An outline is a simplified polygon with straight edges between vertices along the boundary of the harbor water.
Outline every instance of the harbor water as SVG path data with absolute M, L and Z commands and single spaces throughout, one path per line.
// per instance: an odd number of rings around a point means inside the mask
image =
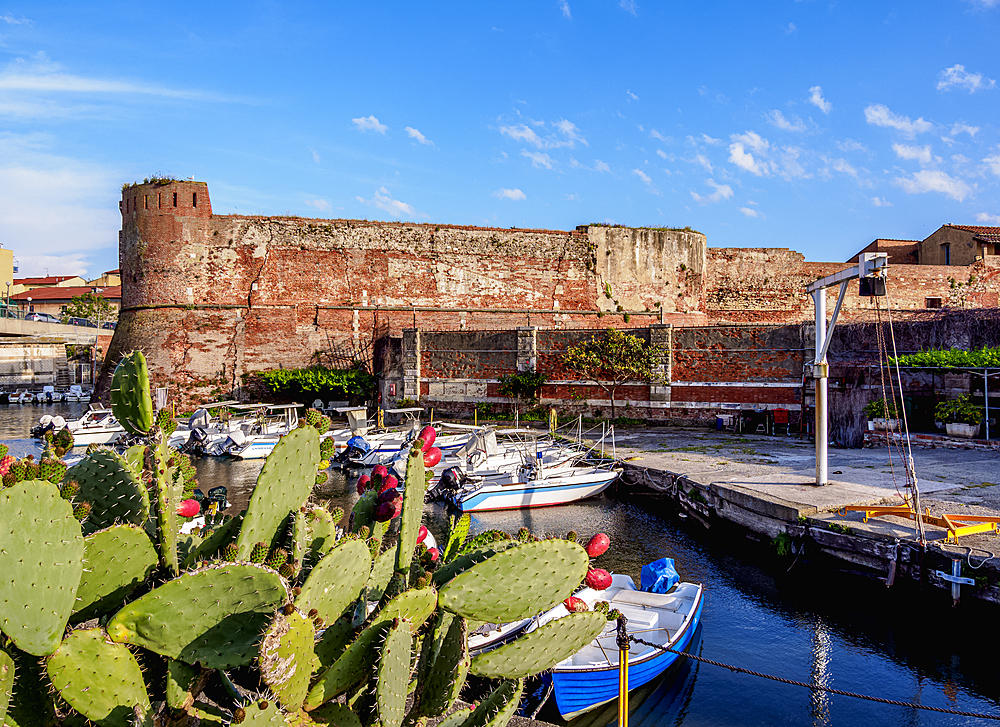
M 512 532 L 526 526 L 536 535 L 563 535 L 573 529 L 585 538 L 600 530 L 611 536 L 612 548 L 600 560 L 601 567 L 637 578 L 643 564 L 664 556 L 673 557 L 682 579 L 704 583 L 706 594 L 702 626 L 692 652 L 715 661 L 791 680 L 902 702 L 951 710 L 1000 716 L 1000 670 L 996 658 L 998 642 L 995 613 L 966 604 L 957 609 L 861 577 L 815 571 L 807 564 L 778 563 L 739 541 L 724 540 L 664 513 L 637 506 L 622 498 L 604 496 L 568 506 L 473 515 L 473 533 L 493 527 Z M 980 719 L 842 696 L 736 672 L 714 665 L 683 660 L 683 664 L 631 698 L 633 727 L 724 725 L 959 725 L 986 723 Z M 11 405 L 0 409 L 0 437 L 17 457 L 41 450 L 26 434 L 42 413 L 81 416 L 87 404 Z M 201 458 L 195 461 L 202 490 L 225 484 L 233 510 L 245 507 L 262 463 Z M 336 471 L 316 495 L 348 512 L 357 498 L 352 481 Z M 576 720 L 578 727 L 614 724 L 617 711 L 612 707 Z M 430 529 L 440 538 L 446 529 L 447 513 L 438 505 L 430 507 Z

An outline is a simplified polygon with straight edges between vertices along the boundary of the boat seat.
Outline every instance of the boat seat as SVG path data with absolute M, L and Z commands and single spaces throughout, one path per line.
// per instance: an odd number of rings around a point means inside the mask
M 681 600 L 673 595 L 659 594 L 636 590 L 622 589 L 612 597 L 612 603 L 642 606 L 646 606 L 675 611 L 681 606 Z

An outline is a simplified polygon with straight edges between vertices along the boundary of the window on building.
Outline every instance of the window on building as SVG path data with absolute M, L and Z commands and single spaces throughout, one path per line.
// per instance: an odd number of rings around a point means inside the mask
M 196 193 L 192 193 L 192 205 L 193 207 L 197 207 L 197 193 L 195 192 Z
M 176 207 L 177 207 L 177 194 L 175 191 L 173 194 L 173 206 Z
M 934 308 L 942 308 L 942 298 L 938 297 L 926 297 L 925 300 L 925 308 L 931 309 Z
M 944 265 L 950 265 L 950 244 L 945 242 L 942 246 L 942 250 L 944 254 Z

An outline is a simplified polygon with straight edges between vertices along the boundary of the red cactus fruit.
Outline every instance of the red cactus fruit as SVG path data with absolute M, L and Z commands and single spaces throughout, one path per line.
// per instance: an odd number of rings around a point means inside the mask
M 16 458 L 9 454 L 4 456 L 0 461 L 0 476 L 6 475 L 9 471 L 11 467 L 16 460 Z
M 391 502 L 398 498 L 401 498 L 401 493 L 395 488 L 391 488 L 380 492 L 377 498 L 377 503 L 380 504 L 384 502 Z
M 194 517 L 200 513 L 201 507 L 200 503 L 192 499 L 187 499 L 179 503 L 177 510 L 178 515 L 185 517 Z
M 588 555 L 592 558 L 597 557 L 605 553 L 608 549 L 610 542 L 609 536 L 603 533 L 598 533 L 593 536 L 587 544 L 585 549 Z
M 372 467 L 371 473 L 373 477 L 376 475 L 385 476 L 388 472 L 388 468 L 384 465 L 380 464 Z
M 417 543 L 423 543 L 427 536 L 429 531 L 425 526 L 421 525 L 418 532 Z
M 400 496 L 390 502 L 396 507 L 393 516 L 394 518 L 400 516 L 402 512 L 403 506 L 403 501 L 402 496 Z
M 439 463 L 443 454 L 440 449 L 436 447 L 432 447 L 424 451 L 424 461 L 425 467 L 433 467 Z
M 593 568 L 588 571 L 585 580 L 587 586 L 595 590 L 606 590 L 612 583 L 612 576 L 608 571 L 597 568 Z
M 358 480 L 356 485 L 358 494 L 363 496 L 368 486 L 372 479 L 367 475 L 362 475 Z
M 396 507 L 394 502 L 382 502 L 376 509 L 374 517 L 377 522 L 387 522 L 396 516 Z
M 399 483 L 397 478 L 391 474 L 387 474 L 382 478 L 382 482 L 379 488 L 379 494 L 389 489 L 393 489 L 397 487 Z
M 436 439 L 436 431 L 433 426 L 427 425 L 421 431 L 419 437 L 423 442 L 422 449 L 426 454 L 430 449 Z
M 585 612 L 589 610 L 587 603 L 582 599 L 574 596 L 570 596 L 562 602 L 570 613 L 579 612 Z
M 427 553 L 430 557 L 432 562 L 437 561 L 439 557 L 439 552 L 437 548 L 428 548 Z

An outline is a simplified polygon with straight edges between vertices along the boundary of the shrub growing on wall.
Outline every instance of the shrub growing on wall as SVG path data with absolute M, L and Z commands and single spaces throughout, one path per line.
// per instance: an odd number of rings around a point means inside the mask
M 319 398 L 325 401 L 334 400 L 363 401 L 372 397 L 375 383 L 373 376 L 361 368 L 341 369 L 333 369 L 320 366 L 298 369 L 273 369 L 246 375 L 243 380 L 252 388 L 254 384 L 262 385 L 270 396 L 277 400 L 296 400 L 307 403 Z

